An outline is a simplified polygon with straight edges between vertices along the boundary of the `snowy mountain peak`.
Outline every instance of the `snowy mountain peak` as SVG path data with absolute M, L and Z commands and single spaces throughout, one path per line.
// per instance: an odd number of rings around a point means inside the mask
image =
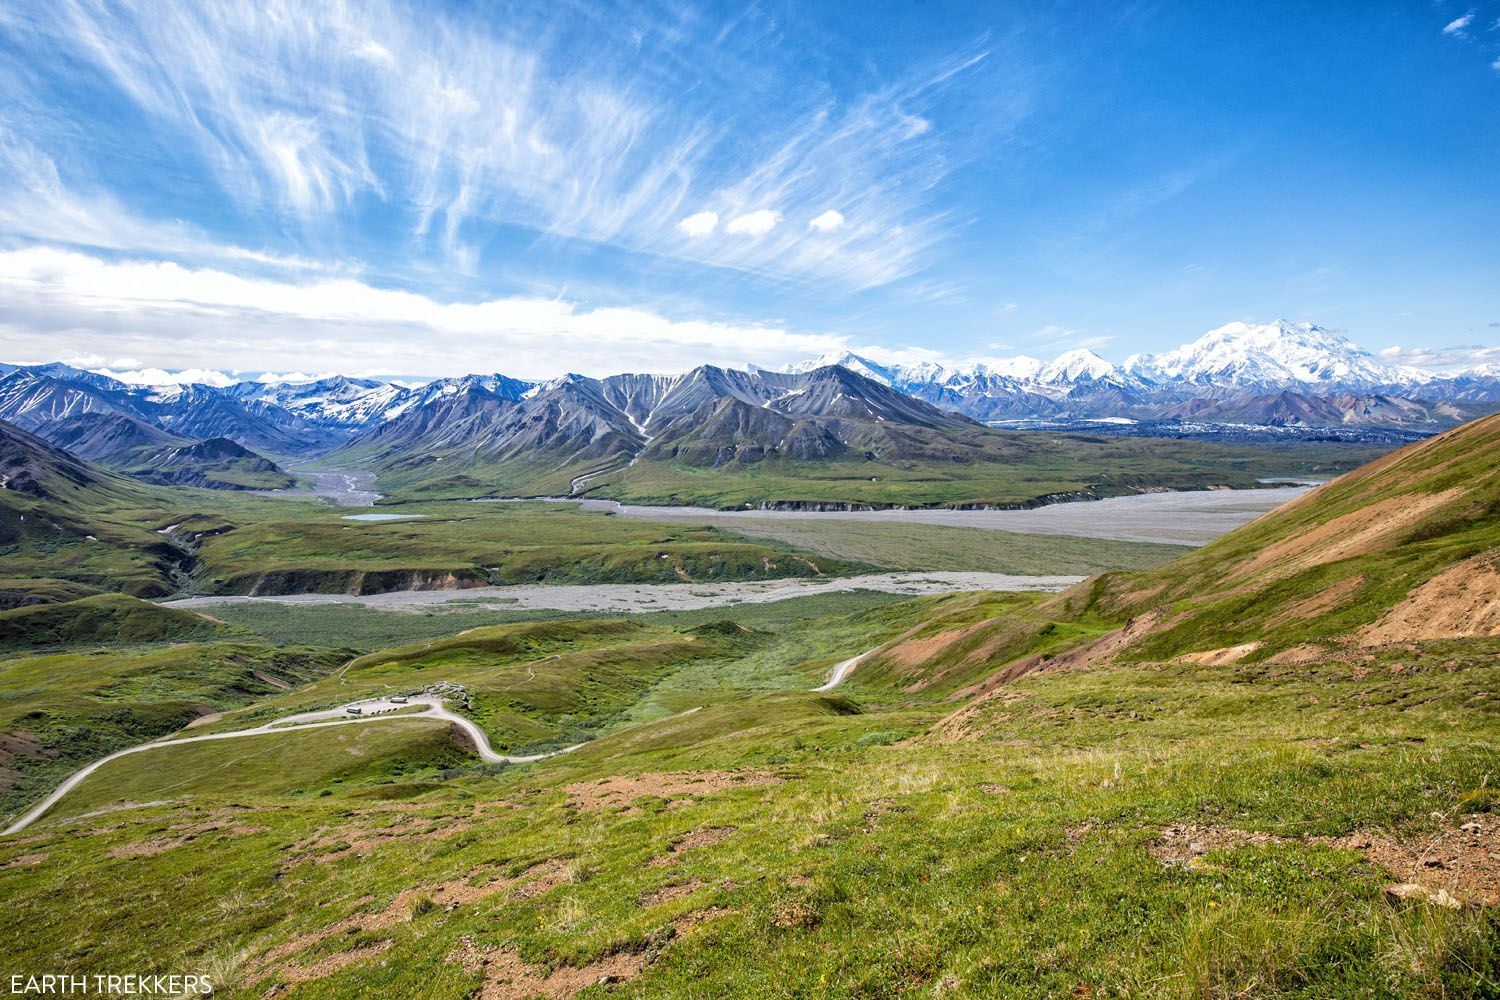
M 872 360 L 847 351 L 827 353 L 811 360 L 786 365 L 780 371 L 786 374 L 803 374 L 825 367 L 838 367 L 850 370 L 885 385 L 890 386 L 895 380 L 895 373 L 892 368 L 880 364 Z
M 1050 363 L 1043 365 L 1034 377 L 1037 382 L 1050 385 L 1088 381 L 1098 381 L 1116 376 L 1120 371 L 1115 365 L 1088 349 L 1076 349 L 1064 353 Z
M 1027 355 L 1019 355 L 1011 358 L 989 359 L 973 363 L 960 373 L 975 377 L 996 377 L 1024 381 L 1033 381 L 1047 364 L 1041 360 Z
M 1297 387 L 1327 385 L 1364 387 L 1399 381 L 1401 374 L 1385 366 L 1341 334 L 1316 325 L 1277 320 L 1268 324 L 1230 323 L 1210 331 L 1193 342 L 1157 358 L 1141 360 L 1158 378 L 1198 384 L 1265 387 Z

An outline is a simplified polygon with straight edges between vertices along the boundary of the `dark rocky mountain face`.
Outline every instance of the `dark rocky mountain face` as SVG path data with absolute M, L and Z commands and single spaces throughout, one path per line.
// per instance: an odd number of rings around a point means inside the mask
M 254 451 L 282 455 L 317 454 L 347 440 L 349 431 L 315 423 L 277 405 L 262 400 L 237 398 L 230 391 L 202 385 L 163 387 L 133 386 L 59 365 L 17 369 L 0 379 L 0 418 L 35 432 L 83 414 L 106 414 L 131 418 L 171 437 L 191 440 L 226 437 Z
M 331 429 L 317 426 L 276 405 L 257 400 L 236 400 L 211 387 L 195 385 L 154 392 L 137 403 L 138 409 L 156 425 L 172 433 L 196 439 L 229 438 L 257 452 L 285 455 L 317 453 L 335 445 L 346 437 Z
M 642 459 L 705 467 L 751 465 L 773 457 L 798 461 L 826 461 L 850 455 L 884 459 L 950 457 L 946 439 L 951 432 L 983 432 L 973 420 L 941 410 L 841 367 L 794 374 L 735 371 L 705 365 L 677 378 L 629 375 L 597 380 L 574 375 L 540 385 L 519 400 L 508 400 L 475 386 L 409 412 L 353 442 L 331 458 L 365 461 L 400 477 L 424 477 L 468 466 L 527 462 L 571 469 L 577 475 L 623 466 Z
M 0 420 L 0 489 L 36 499 L 66 501 L 81 490 L 104 486 L 106 480 L 84 462 L 15 426 Z
M 1165 418 L 1252 424 L 1271 426 L 1384 426 L 1441 429 L 1480 415 L 1486 409 L 1479 404 L 1437 403 L 1379 394 L 1344 394 L 1322 397 L 1290 392 L 1280 392 L 1266 395 L 1233 397 L 1226 399 L 1195 399 L 1166 408 L 1160 415 Z
M 123 385 L 119 390 L 94 388 L 84 383 L 67 381 L 45 374 L 38 374 L 28 369 L 17 369 L 0 378 L 0 419 L 27 430 L 34 430 L 44 425 L 85 413 L 129 415 L 132 411 Z M 54 369 L 62 366 L 46 366 Z
M 279 467 L 232 440 L 223 437 L 200 442 L 187 435 L 171 433 L 116 406 L 109 398 L 49 377 L 15 373 L 23 378 L 14 388 L 22 390 L 0 396 L 18 410 L 19 417 L 40 438 L 69 454 L 148 482 L 210 488 L 280 488 L 290 486 L 295 480 Z M 233 420 L 233 411 L 217 413 L 212 421 L 181 421 L 188 424 L 225 423 Z
M 43 424 L 37 430 L 38 435 L 65 451 L 91 461 L 104 461 L 144 449 L 153 450 L 190 444 L 190 440 L 169 434 L 134 417 L 121 413 L 88 411 Z
M 603 385 L 596 380 L 572 377 L 549 384 L 528 397 L 516 401 L 475 384 L 408 412 L 360 438 L 330 457 L 336 460 L 355 459 L 398 474 L 413 475 L 480 464 L 499 464 L 518 460 L 544 462 L 556 465 L 607 462 L 636 453 L 646 440 L 624 411 L 608 400 Z

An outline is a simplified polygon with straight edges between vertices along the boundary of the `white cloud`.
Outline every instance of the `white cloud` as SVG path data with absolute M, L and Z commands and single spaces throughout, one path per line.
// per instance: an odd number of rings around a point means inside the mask
M 809 223 L 809 228 L 822 233 L 831 232 L 842 227 L 845 222 L 845 217 L 836 210 L 830 209 L 812 219 Z
M 1431 348 L 1423 346 L 1406 347 L 1397 345 L 1380 350 L 1377 355 L 1388 364 L 1409 366 L 1437 373 L 1454 373 L 1468 370 L 1484 365 L 1500 364 L 1500 347 L 1489 347 L 1478 345 L 1455 346 L 1444 348 Z
M 51 247 L 0 251 L 0 341 L 11 358 L 138 357 L 166 372 L 197 369 L 239 372 L 289 368 L 348 371 L 353 361 L 361 370 L 418 375 L 442 375 L 501 370 L 517 377 L 549 377 L 568 370 L 600 376 L 621 370 L 623 357 L 637 370 L 676 372 L 707 362 L 731 365 L 792 361 L 850 347 L 845 336 L 792 331 L 775 325 L 671 318 L 648 308 L 588 305 L 552 298 L 511 297 L 469 302 L 442 302 L 418 293 L 375 287 L 347 277 L 301 283 L 184 267 L 175 263 L 108 260 Z
M 354 48 L 354 54 L 360 58 L 373 62 L 394 66 L 395 60 L 389 49 L 370 38 Z
M 1472 10 L 1467 13 L 1451 21 L 1441 30 L 1444 35 L 1462 36 L 1474 18 L 1475 12 Z
M 697 237 L 709 235 L 716 229 L 719 221 L 719 213 L 712 211 L 703 211 L 685 217 L 678 222 L 676 227 L 683 233 L 691 237 Z
M 732 219 L 726 226 L 726 233 L 759 237 L 769 233 L 782 219 L 780 213 L 767 209 L 761 209 L 740 215 Z
M 94 368 L 93 371 L 132 385 L 174 385 L 201 384 L 219 387 L 231 385 L 240 380 L 218 370 L 198 368 L 175 371 L 168 371 L 158 368 L 139 368 L 131 370 L 124 370 L 109 368 Z

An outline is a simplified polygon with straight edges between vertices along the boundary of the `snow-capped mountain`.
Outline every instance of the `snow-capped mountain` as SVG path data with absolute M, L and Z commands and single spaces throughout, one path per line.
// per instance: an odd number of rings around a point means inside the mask
M 249 399 L 276 405 L 310 421 L 334 427 L 358 427 L 399 415 L 413 395 L 413 391 L 394 384 L 373 380 L 335 376 L 307 383 L 279 383 L 241 382 L 229 387 L 225 393 L 241 399 Z
M 1027 380 L 1041 386 L 1064 387 L 1069 388 L 1093 384 L 1108 384 L 1120 386 L 1138 385 L 1141 381 L 1120 367 L 1088 349 L 1077 349 L 1065 353 L 1053 361 L 1043 365 Z
M 1010 419 L 1018 417 L 1157 417 L 1182 412 L 1182 404 L 1192 400 L 1250 399 L 1287 392 L 1318 399 L 1374 393 L 1427 401 L 1500 402 L 1500 365 L 1442 378 L 1418 369 L 1387 365 L 1341 334 L 1315 325 L 1279 320 L 1268 324 L 1230 323 L 1161 356 L 1137 355 L 1118 365 L 1087 349 L 1072 350 L 1047 363 L 1026 356 L 970 362 L 949 367 L 929 363 L 909 368 L 888 365 L 846 352 L 787 367 L 788 371 L 807 371 L 824 364 L 839 365 L 938 405 L 980 419 Z M 1327 407 L 1307 406 L 1305 413 L 1323 413 Z M 1447 411 L 1416 407 L 1410 412 L 1439 413 Z
M 75 422 L 85 419 L 88 441 L 113 441 L 154 431 L 184 439 L 226 438 L 262 455 L 301 457 L 365 441 L 367 453 L 482 439 L 496 443 L 494 454 L 514 455 L 526 449 L 592 456 L 618 450 L 634 454 L 677 437 L 707 449 L 715 435 L 682 422 L 708 419 L 726 399 L 737 405 L 714 416 L 714 426 L 744 443 L 783 428 L 785 420 L 867 420 L 895 425 L 922 425 L 927 418 L 901 408 L 918 403 L 980 421 L 1189 420 L 1311 426 L 1393 426 L 1440 429 L 1500 406 L 1500 365 L 1443 376 L 1385 364 L 1341 334 L 1310 324 L 1278 321 L 1266 324 L 1229 323 L 1161 356 L 1135 356 L 1119 365 L 1088 349 L 1074 349 L 1049 362 L 1026 356 L 981 359 L 948 366 L 930 360 L 888 363 L 845 351 L 772 370 L 702 367 L 681 375 L 626 374 L 597 379 L 572 374 L 537 383 L 494 373 L 439 379 L 413 389 L 377 380 L 338 376 L 301 383 L 243 382 L 221 387 L 198 384 L 137 386 L 61 364 L 0 367 L 0 420 L 80 440 Z
M 392 419 L 411 409 L 448 397 L 465 394 L 475 389 L 509 400 L 518 400 L 534 387 L 533 383 L 496 373 L 492 374 L 477 374 L 437 379 L 413 390 L 399 410 L 386 415 L 385 419 Z
M 1234 322 L 1210 331 L 1195 341 L 1158 357 L 1141 356 L 1131 359 L 1131 370 L 1155 382 L 1221 388 L 1360 390 L 1420 381 L 1423 373 L 1386 366 L 1344 336 L 1312 324 L 1297 324 L 1281 320 L 1261 325 Z
M 933 361 L 925 361 L 907 365 L 895 364 L 883 364 L 847 351 L 830 353 L 811 360 L 786 365 L 775 371 L 782 374 L 805 374 L 827 367 L 837 367 L 852 371 L 881 384 L 891 387 L 922 384 L 944 380 L 954 372 Z M 755 371 L 772 371 L 768 369 L 751 368 Z

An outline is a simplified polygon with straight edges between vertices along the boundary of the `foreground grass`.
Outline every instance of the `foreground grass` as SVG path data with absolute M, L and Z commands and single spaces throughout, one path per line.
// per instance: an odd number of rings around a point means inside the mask
M 1500 937 L 1495 911 L 1388 902 L 1381 888 L 1395 878 L 1357 852 L 1314 839 L 1356 833 L 1417 839 L 1495 805 L 1500 753 L 1489 695 L 1499 678 L 1496 641 L 1401 650 L 1401 672 L 1385 662 L 1244 669 L 1173 665 L 1031 675 L 944 737 L 922 736 L 952 706 L 855 683 L 847 697 L 786 693 L 747 697 L 623 732 L 541 765 L 467 776 L 419 754 L 422 774 L 368 773 L 341 783 L 320 771 L 313 797 L 251 782 L 215 789 L 213 752 L 236 758 L 248 748 L 226 746 L 182 763 L 173 796 L 149 783 L 128 789 L 135 801 L 174 797 L 179 803 L 36 829 L 0 847 L 0 871 L 0 932 L 16 968 L 155 967 L 212 972 L 232 996 L 257 996 L 281 981 L 283 997 L 472 996 L 483 974 L 463 966 L 462 953 L 514 954 L 541 972 L 614 958 L 630 968 L 613 995 L 652 997 L 760 996 L 1494 996 Z M 1172 823 L 1273 834 L 1265 843 L 1211 850 L 1184 866 L 1163 865 L 1149 848 Z M 643 786 L 602 807 L 591 797 L 610 776 L 735 771 L 751 779 L 723 790 Z M 446 907 L 445 887 L 496 879 L 521 879 L 511 889 Z M 89 907 L 58 901 L 87 885 Z

